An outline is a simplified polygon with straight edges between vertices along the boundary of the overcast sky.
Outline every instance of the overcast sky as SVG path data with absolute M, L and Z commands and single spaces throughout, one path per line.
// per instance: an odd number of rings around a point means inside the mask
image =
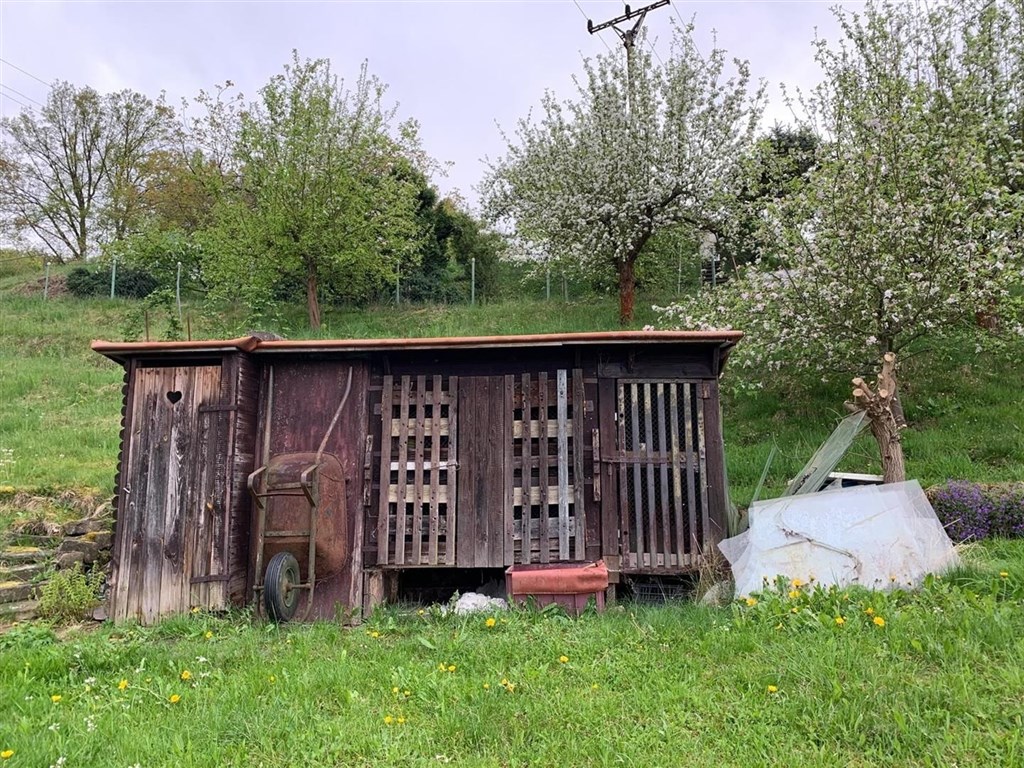
M 473 189 L 484 173 L 483 157 L 499 157 L 505 148 L 497 125 L 510 129 L 538 103 L 545 88 L 565 96 L 572 95 L 572 76 L 580 71 L 582 58 L 622 48 L 612 30 L 592 36 L 586 31 L 586 17 L 598 23 L 623 12 L 623 3 L 611 0 L 532 0 L 269 2 L 28 2 L 0 0 L 0 110 L 4 116 L 46 99 L 47 83 L 62 79 L 103 92 L 131 88 L 154 97 L 164 90 L 171 104 L 230 79 L 249 98 L 288 62 L 293 48 L 304 58 L 329 58 L 337 75 L 354 78 L 362 61 L 389 86 L 389 99 L 399 104 L 399 115 L 419 120 L 425 149 L 437 160 L 454 163 L 447 177 L 435 180 L 443 192 L 458 188 L 470 203 L 477 201 Z M 833 41 L 838 35 L 829 0 L 763 0 L 674 2 L 647 16 L 648 37 L 656 52 L 667 55 L 672 23 L 693 18 L 704 49 L 709 49 L 712 31 L 729 54 L 750 60 L 754 76 L 768 81 L 771 103 L 765 124 L 789 121 L 777 88 L 778 82 L 809 87 L 818 80 L 811 42 L 817 34 Z M 649 3 L 632 2 L 633 9 Z

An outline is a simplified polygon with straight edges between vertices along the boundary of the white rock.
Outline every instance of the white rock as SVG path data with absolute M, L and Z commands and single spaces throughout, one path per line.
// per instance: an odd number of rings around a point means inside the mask
M 492 598 L 485 595 L 473 592 L 469 592 L 460 596 L 454 607 L 454 611 L 456 615 L 463 615 L 498 610 L 507 610 L 508 606 L 506 600 L 499 598 Z

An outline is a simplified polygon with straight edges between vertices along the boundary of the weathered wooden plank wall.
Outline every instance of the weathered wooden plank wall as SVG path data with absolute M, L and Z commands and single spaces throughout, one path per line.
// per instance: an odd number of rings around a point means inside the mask
M 266 464 L 268 458 L 282 454 L 316 452 L 343 396 L 351 370 L 352 374 L 350 393 L 336 426 L 328 436 L 324 452 L 337 457 L 343 476 L 337 481 L 344 483 L 345 508 L 352 511 L 343 521 L 327 515 L 318 519 L 317 559 L 325 568 L 317 568 L 317 584 L 312 617 L 334 618 L 339 607 L 345 610 L 357 609 L 362 603 L 362 546 L 364 515 L 363 493 L 369 374 L 367 362 L 360 360 L 298 360 L 268 360 L 262 365 L 263 373 L 260 390 L 256 466 Z M 303 575 L 307 572 L 305 547 L 287 547 L 298 558 Z M 250 538 L 250 585 L 254 579 L 255 542 Z M 284 544 L 267 546 L 263 561 L 265 565 Z M 338 562 L 341 551 L 345 553 L 345 566 L 328 570 L 329 564 Z M 272 410 L 268 415 L 270 372 L 273 368 Z M 265 433 L 269 438 L 268 446 L 262 446 Z M 269 416 L 269 434 L 265 431 Z

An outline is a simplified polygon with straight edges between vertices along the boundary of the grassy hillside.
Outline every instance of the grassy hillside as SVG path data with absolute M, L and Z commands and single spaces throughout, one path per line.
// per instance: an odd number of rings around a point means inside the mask
M 117 450 L 122 375 L 121 368 L 88 350 L 94 338 L 119 339 L 138 332 L 143 324 L 139 302 L 61 298 L 42 301 L 39 295 L 21 296 L 8 292 L 0 298 L 0 479 L 0 484 L 29 489 L 91 488 L 110 493 Z M 980 357 L 971 350 L 949 346 L 909 360 L 902 372 L 904 404 L 911 426 L 905 434 L 908 474 L 927 484 L 954 478 L 993 482 L 1024 478 L 1024 353 Z M 842 416 L 842 402 L 849 395 L 846 382 L 790 384 L 789 388 L 752 392 L 736 389 L 736 374 L 727 369 L 723 380 L 725 433 L 730 481 L 735 502 L 748 504 L 774 442 L 779 448 L 763 496 L 777 493 L 805 462 Z M 568 303 L 554 300 L 468 306 L 390 307 L 328 312 L 321 337 L 433 336 L 599 330 L 617 329 L 617 306 L 613 299 Z M 194 339 L 236 335 L 249 330 L 237 316 L 195 308 L 187 310 Z M 877 450 L 869 437 L 862 437 L 840 467 L 848 471 L 878 472 Z M 302 335 L 303 316 L 283 317 L 278 328 L 294 338 Z M 150 334 L 158 339 L 167 325 L 158 311 L 150 315 Z M 646 301 L 636 327 L 655 321 Z

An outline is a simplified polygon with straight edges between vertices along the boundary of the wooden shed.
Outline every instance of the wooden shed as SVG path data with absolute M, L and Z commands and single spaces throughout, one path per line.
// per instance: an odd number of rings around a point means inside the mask
M 93 342 L 94 350 L 125 366 L 124 415 L 117 484 L 117 513 L 109 612 L 114 619 L 149 621 L 196 607 L 215 610 L 260 599 L 269 575 L 300 588 L 301 614 L 312 618 L 354 617 L 396 592 L 402 580 L 442 579 L 449 572 L 488 571 L 514 565 L 606 561 L 613 585 L 625 576 L 677 575 L 699 567 L 703 553 L 726 533 L 726 493 L 718 382 L 728 352 L 743 334 L 715 332 L 626 332 L 432 339 L 268 341 L 250 337 L 221 341 L 142 343 Z

